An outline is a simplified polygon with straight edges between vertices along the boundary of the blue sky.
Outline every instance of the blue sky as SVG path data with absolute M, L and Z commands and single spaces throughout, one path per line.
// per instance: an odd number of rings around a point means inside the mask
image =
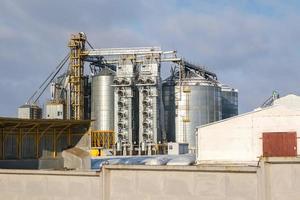
M 175 0 L 167 0 L 163 1 L 155 0 L 108 0 L 104 1 L 98 0 L 49 1 L 29 0 L 24 1 L 16 0 L 2 0 L 0 10 L 0 116 L 16 116 L 16 108 L 23 103 L 53 69 L 68 51 L 67 44 L 70 34 L 82 31 L 86 33 L 90 42 L 97 48 L 108 47 L 160 46 L 165 50 L 175 50 L 190 61 L 204 65 L 218 75 L 220 81 L 238 89 L 240 93 L 240 113 L 250 111 L 264 102 L 271 94 L 273 90 L 278 90 L 281 95 L 291 93 L 300 94 L 299 81 L 300 28 L 299 24 L 300 18 L 300 2 L 295 0 L 286 1 L 272 0 L 254 0 L 250 1 L 242 0 L 195 0 L 191 1 Z M 167 76 L 169 69 L 163 66 L 162 75 Z

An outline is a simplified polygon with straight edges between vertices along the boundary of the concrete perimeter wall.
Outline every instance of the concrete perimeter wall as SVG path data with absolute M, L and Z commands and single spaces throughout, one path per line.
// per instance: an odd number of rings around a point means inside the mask
M 145 199 L 150 200 L 154 199 L 165 200 L 191 200 L 195 199 L 199 200 L 203 199 L 208 200 L 279 200 L 283 199 L 294 200 L 298 200 L 300 196 L 300 158 L 273 158 L 260 160 L 259 167 L 253 166 L 222 165 L 216 164 L 192 166 L 123 166 L 105 166 L 102 172 L 54 171 L 32 170 L 0 170 L 0 200 L 27 199 L 33 200 L 37 199 L 54 200 L 117 200 L 140 200 Z
M 256 167 L 214 167 L 186 166 L 182 167 L 176 166 L 142 166 L 144 167 L 137 166 L 109 166 L 104 169 L 103 183 L 103 200 L 139 200 L 144 199 L 151 200 L 155 200 L 159 199 L 164 200 L 179 200 L 183 199 L 190 200 L 211 200 L 209 199 L 220 200 L 226 199 L 235 200 L 255 200 L 257 196 L 257 188 Z
M 100 200 L 100 193 L 101 183 L 99 178 L 99 174 L 95 172 L 83 172 L 53 171 L 31 170 L 0 170 L 0 200 Z
M 260 197 L 261 200 L 300 200 L 300 158 L 296 158 L 292 159 L 290 158 L 270 158 L 262 161 L 260 165 L 260 169 L 258 171 L 258 181 L 259 185 L 258 185 Z

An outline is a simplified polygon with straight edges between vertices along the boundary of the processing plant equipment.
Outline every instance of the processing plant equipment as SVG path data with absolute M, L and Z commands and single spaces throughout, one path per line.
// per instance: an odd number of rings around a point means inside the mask
M 175 96 L 175 88 L 176 78 L 174 74 L 173 68 L 171 72 L 172 75 L 165 80 L 164 81 L 162 85 L 162 97 L 164 109 L 164 126 L 166 130 L 167 134 L 166 133 L 166 138 L 168 142 L 174 142 L 176 141 L 175 132 L 175 117 L 176 113 Z
M 189 143 L 189 148 L 192 149 L 196 148 L 195 139 L 196 141 L 195 130 L 196 127 L 202 125 L 212 122 L 217 121 L 221 119 L 221 96 L 220 92 L 221 90 L 217 83 L 205 79 L 201 77 L 190 77 L 182 80 L 182 85 L 176 85 L 175 88 L 176 110 L 175 125 L 176 123 L 176 142 Z
M 194 151 L 196 143 L 195 128 L 198 126 L 213 122 L 221 119 L 221 90 L 216 74 L 213 73 L 206 70 L 200 66 L 193 65 L 183 60 L 180 67 L 173 70 L 172 75 L 164 81 L 163 86 L 164 95 L 163 97 L 166 113 L 165 111 L 166 124 L 168 139 L 171 142 L 188 143 L 190 151 Z
M 79 33 L 71 36 L 71 38 L 69 42 L 70 51 L 69 68 L 69 72 L 70 94 L 70 113 L 71 119 L 80 120 L 84 119 L 84 68 L 83 70 L 84 64 L 84 59 L 83 61 L 84 56 L 83 52 L 85 49 L 86 35 L 81 32 Z
M 139 68 L 138 79 L 136 84 L 139 90 L 139 146 L 140 154 L 146 154 L 151 155 L 155 148 L 156 145 L 162 143 L 162 139 L 161 120 L 160 113 L 162 112 L 160 108 L 161 100 L 161 93 L 160 62 L 160 54 L 152 54 L 145 57 L 142 63 Z
M 137 110 L 138 98 L 133 98 L 137 95 L 133 95 L 137 92 L 134 82 L 136 65 L 135 61 L 135 57 L 131 55 L 124 55 L 120 57 L 118 65 L 116 72 L 116 76 L 113 82 L 115 90 L 114 89 L 115 107 L 114 111 L 115 117 L 115 127 L 116 151 L 124 155 L 132 154 L 133 146 L 134 141 L 137 141 L 138 125 L 138 119 Z
M 28 100 L 28 105 L 35 104 L 47 87 L 51 84 L 51 98 L 46 107 L 46 118 L 53 119 L 72 119 L 76 120 L 89 119 L 93 121 L 91 129 L 91 147 L 98 149 L 103 148 L 112 150 L 115 155 L 130 155 L 134 154 L 147 155 L 156 154 L 163 149 L 167 149 L 167 142 L 189 143 L 192 150 L 195 146 L 195 138 L 194 129 L 198 126 L 218 120 L 222 117 L 221 95 L 225 94 L 223 100 L 227 98 L 228 91 L 222 90 L 215 74 L 200 67 L 192 64 L 181 58 L 177 58 L 176 51 L 163 51 L 158 47 L 108 48 L 95 49 L 89 42 L 85 34 L 81 32 L 71 35 L 68 45 L 70 51 L 34 94 Z M 173 62 L 177 67 L 172 71 L 172 75 L 162 84 L 160 72 L 162 62 Z M 54 79 L 68 60 L 69 66 L 62 76 Z M 86 62 L 90 64 L 90 74 L 83 70 Z M 233 104 L 237 105 L 237 95 L 232 98 Z
M 114 88 L 112 87 L 113 83 L 114 76 L 115 72 L 107 68 L 104 68 L 97 74 L 92 77 L 91 88 L 91 119 L 95 121 L 92 122 L 92 147 L 99 147 L 107 149 L 112 149 L 114 144 L 113 138 L 114 128 Z

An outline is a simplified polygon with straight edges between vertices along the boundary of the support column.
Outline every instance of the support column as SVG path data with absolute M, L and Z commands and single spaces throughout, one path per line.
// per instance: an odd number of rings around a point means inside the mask
M 17 144 L 18 148 L 17 146 L 18 152 L 18 159 L 21 159 L 22 157 L 22 142 L 23 138 L 22 137 L 22 132 L 23 134 L 22 128 L 19 128 L 19 133 L 18 138 L 17 142 L 18 140 L 18 146 Z
M 71 128 L 69 126 L 68 131 L 68 148 L 71 144 Z
M 38 160 L 39 156 L 39 129 L 37 126 L 36 130 L 35 139 L 35 144 L 36 146 L 35 145 L 36 153 L 36 157 Z
M 54 127 L 53 130 L 53 156 L 55 159 L 56 155 L 56 147 L 57 149 L 56 144 L 56 131 Z
M 2 160 L 6 159 L 5 158 L 5 141 L 4 132 L 4 128 L 2 128 L 1 134 L 2 132 L 1 136 L 2 140 Z

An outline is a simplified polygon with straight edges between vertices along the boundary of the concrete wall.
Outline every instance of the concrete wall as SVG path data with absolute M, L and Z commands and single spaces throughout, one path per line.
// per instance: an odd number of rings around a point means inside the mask
M 28 199 L 32 200 L 39 199 L 83 200 L 89 199 L 102 200 L 136 200 L 145 199 L 149 200 L 156 199 L 166 200 L 170 199 L 175 200 L 191 200 L 195 199 L 216 200 L 279 200 L 283 199 L 294 200 L 298 200 L 300 196 L 300 158 L 268 158 L 259 162 L 259 166 L 246 166 L 223 164 L 218 164 L 191 166 L 123 166 L 119 165 L 111 166 L 105 166 L 102 172 L 54 171 L 28 170 L 0 170 L 0 200 L 20 199 L 24 200 Z
M 227 169 L 224 167 L 200 167 L 192 166 L 190 167 L 168 166 L 106 166 L 103 175 L 103 181 L 104 185 L 103 192 L 103 200 L 138 200 L 142 199 L 153 200 L 161 199 L 166 200 L 177 200 L 181 199 L 196 200 L 205 200 L 210 199 L 219 200 L 223 199 L 238 200 L 255 200 L 257 196 L 257 189 L 256 168 L 252 167 L 232 167 Z
M 197 158 L 198 162 L 203 162 L 218 161 L 222 162 L 226 161 L 235 162 L 257 162 L 262 154 L 262 132 L 288 132 L 290 131 L 300 133 L 300 111 L 298 110 L 289 108 L 282 105 L 275 105 L 277 106 L 270 107 L 263 110 L 250 113 L 227 119 L 213 124 L 198 128 L 197 133 L 198 148 L 197 151 Z M 298 137 L 297 142 L 299 147 L 300 147 L 300 140 Z M 300 148 L 298 149 L 298 155 L 300 155 Z
M 49 171 L 27 170 L 0 170 L 0 200 L 11 200 L 15 199 L 20 200 L 53 200 L 59 200 L 57 199 L 66 200 L 77 200 L 81 199 L 98 200 L 100 199 L 100 192 L 101 184 L 99 176 L 96 172 L 79 172 Z
M 226 200 L 280 200 L 284 199 L 293 200 L 298 200 L 300 196 L 300 158 L 290 158 L 264 158 L 258 162 L 259 166 L 241 166 L 229 164 L 222 165 L 218 164 L 191 166 L 106 166 L 102 174 L 103 185 L 102 192 L 102 200 L 112 200 L 119 199 L 126 200 L 145 199 L 150 200 L 154 199 L 173 200 L 185 199 Z
M 260 197 L 259 200 L 279 200 L 283 199 L 290 200 L 296 200 L 300 199 L 300 159 L 298 158 L 294 159 L 290 158 L 268 158 L 265 162 L 261 162 L 260 169 L 258 172 L 258 179 L 259 185 L 258 185 Z

